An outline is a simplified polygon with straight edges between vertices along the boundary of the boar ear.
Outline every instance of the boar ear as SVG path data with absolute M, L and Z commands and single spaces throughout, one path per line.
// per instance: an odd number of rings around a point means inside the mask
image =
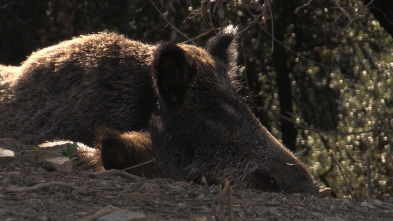
M 216 57 L 222 61 L 225 65 L 231 68 L 233 68 L 236 66 L 236 62 L 238 54 L 237 50 L 238 46 L 237 39 L 237 27 L 232 27 L 234 26 L 230 25 L 220 31 L 217 36 L 210 38 L 206 44 L 206 49 L 211 55 Z
M 170 43 L 162 43 L 157 49 L 154 55 L 155 79 L 156 84 L 160 98 L 161 103 L 170 108 L 171 107 L 181 104 L 183 102 L 185 95 L 187 89 L 192 82 L 195 70 L 190 67 L 187 61 L 185 56 L 185 52 L 179 47 L 174 44 Z

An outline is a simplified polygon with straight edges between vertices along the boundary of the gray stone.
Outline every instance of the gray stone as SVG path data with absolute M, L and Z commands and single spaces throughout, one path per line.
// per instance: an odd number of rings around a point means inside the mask
M 48 170 L 52 170 L 60 172 L 70 173 L 74 170 L 72 168 L 72 163 L 70 159 L 66 157 L 54 157 L 52 158 L 48 158 L 43 160 L 43 167 Z
M 145 215 L 142 213 L 130 211 L 121 210 L 117 210 L 119 211 L 116 211 L 101 217 L 96 220 L 97 221 L 143 221 L 147 220 Z
M 0 149 L 0 165 L 2 165 L 7 164 L 11 162 L 15 159 L 15 155 L 14 151 L 1 148 Z

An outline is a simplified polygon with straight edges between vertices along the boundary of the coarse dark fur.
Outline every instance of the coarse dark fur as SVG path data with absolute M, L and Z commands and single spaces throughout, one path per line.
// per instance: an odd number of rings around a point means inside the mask
M 64 139 L 79 141 L 88 145 L 92 145 L 95 138 L 94 132 L 97 127 L 104 126 L 124 131 L 139 130 L 148 127 L 150 115 L 156 107 L 156 97 L 151 76 L 154 46 L 130 40 L 120 35 L 113 33 L 100 33 L 79 37 L 35 52 L 19 67 L 12 67 L 0 66 L 0 137 L 12 137 L 29 144 L 37 144 L 47 140 Z
M 157 159 L 150 167 L 139 169 L 134 173 L 151 177 L 169 177 L 199 182 L 203 175 L 209 183 L 218 183 L 227 178 L 235 188 L 249 188 L 326 195 L 329 190 L 320 186 L 312 177 L 305 167 L 261 125 L 236 91 L 235 80 L 237 51 L 236 28 L 228 27 L 207 42 L 205 49 L 183 44 L 161 43 L 157 45 L 143 44 L 113 33 L 104 33 L 82 36 L 36 52 L 27 59 L 20 67 L 1 67 L 0 104 L 0 136 L 16 138 L 28 143 L 39 143 L 46 140 L 61 139 L 68 139 L 92 145 L 96 128 L 115 128 L 113 129 L 101 129 L 98 140 L 103 164 L 106 169 L 127 167 L 136 165 L 152 158 Z

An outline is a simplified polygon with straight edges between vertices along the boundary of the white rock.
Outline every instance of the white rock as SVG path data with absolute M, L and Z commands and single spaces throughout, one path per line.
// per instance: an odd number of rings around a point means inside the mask
M 14 151 L 1 148 L 0 149 L 0 165 L 2 165 L 7 164 L 11 162 L 15 159 L 15 155 Z
M 66 157 L 51 157 L 53 158 L 48 158 L 43 160 L 44 168 L 48 170 L 52 170 L 60 172 L 70 173 L 73 171 L 72 167 L 72 163 L 70 159 Z

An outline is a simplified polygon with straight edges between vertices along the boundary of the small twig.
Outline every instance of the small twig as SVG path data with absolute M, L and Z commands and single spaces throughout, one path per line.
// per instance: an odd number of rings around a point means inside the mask
M 203 175 L 202 179 L 202 183 L 206 188 L 208 195 L 211 200 L 211 204 L 213 215 L 212 220 L 216 220 L 216 217 L 217 213 L 215 201 L 213 196 L 208 185 L 206 178 Z
M 253 16 L 251 12 L 249 12 L 254 18 L 254 20 L 248 23 L 248 24 L 245 28 L 238 32 L 238 34 L 240 34 L 246 31 L 253 25 L 256 24 L 258 24 L 262 29 L 265 33 L 267 35 L 276 42 L 289 52 L 299 58 L 304 60 L 318 65 L 322 67 L 328 69 L 326 70 L 331 70 L 331 67 L 322 63 L 316 61 L 303 56 L 301 54 L 294 51 L 288 46 L 284 43 L 274 37 L 274 34 L 270 33 L 266 30 L 266 26 L 257 20 L 265 14 L 263 12 L 261 13 L 257 16 Z
M 212 29 L 214 28 L 210 29 L 207 31 L 198 35 L 198 36 L 192 38 L 182 42 L 180 42 L 185 44 L 191 42 L 196 42 L 194 41 L 202 37 L 211 33 L 211 32 L 216 30 L 217 29 Z
M 354 21 L 358 19 L 359 15 L 359 14 L 360 13 L 356 14 L 352 19 L 349 15 L 342 7 L 341 4 L 340 6 L 337 1 L 338 0 L 335 0 L 336 4 L 338 4 L 338 6 L 338 7 L 340 11 L 344 11 L 343 13 L 348 17 L 349 21 L 349 22 L 341 31 L 337 33 L 335 37 L 333 37 L 333 39 L 337 39 L 340 34 L 341 33 L 345 31 L 343 30 L 346 30 L 350 25 L 354 23 Z M 366 5 L 366 9 L 367 8 L 375 1 L 371 1 Z
M 250 21 L 246 27 L 239 31 L 238 32 L 237 34 L 239 35 L 245 32 L 253 25 L 259 22 L 257 21 L 262 17 L 263 17 L 264 14 L 262 13 L 258 14 L 260 15 L 254 16 L 254 18 L 251 22 Z
M 295 13 L 299 13 L 297 12 L 303 8 L 308 7 L 306 6 L 310 5 L 313 0 L 309 0 L 308 2 L 303 5 L 296 8 L 294 12 Z
M 351 198 L 354 199 L 355 199 L 354 196 L 352 189 L 351 189 L 347 180 L 342 170 L 341 166 L 338 161 L 333 150 L 329 149 L 329 154 L 332 156 L 336 163 L 343 178 L 347 188 L 351 195 Z
M 219 220 L 225 220 L 225 210 L 224 212 L 225 204 L 225 200 L 224 193 L 223 189 L 222 184 L 219 184 L 219 189 L 218 187 L 219 192 L 219 196 L 221 205 L 219 217 Z M 225 189 L 225 186 L 224 187 Z
M 186 35 L 178 29 L 170 22 L 168 20 L 163 14 L 152 0 L 150 0 L 151 3 L 155 9 L 159 14 L 164 21 L 175 31 L 185 38 L 192 42 L 194 44 L 196 43 L 193 41 Z
M 274 23 L 273 16 L 271 8 L 271 1 L 269 0 L 268 1 L 264 1 L 264 6 L 266 5 L 267 8 L 270 14 L 271 25 L 272 45 L 272 51 L 274 51 L 274 40 L 272 39 L 275 39 L 274 30 Z
M 138 164 L 127 168 L 121 170 L 126 171 L 131 170 L 144 165 L 151 163 L 155 161 L 155 159 L 151 159 L 151 160 Z
M 210 0 L 206 0 L 207 3 L 208 1 L 207 5 L 208 3 L 208 12 L 210 25 L 213 30 L 215 29 L 212 17 L 212 13 L 215 13 L 211 11 L 211 2 Z
M 393 23 L 385 13 L 383 13 L 383 11 L 379 8 L 374 6 L 376 5 L 372 4 L 374 3 L 374 0 L 371 1 L 367 4 L 365 5 L 368 10 L 376 10 L 383 15 L 384 19 L 385 20 L 391 25 L 393 25 Z
M 232 221 L 236 220 L 234 218 L 234 214 L 231 199 L 231 189 L 229 181 L 226 179 L 223 188 L 221 184 L 219 184 L 219 194 L 221 202 L 220 219 L 218 220 L 225 220 L 225 212 L 224 210 L 226 205 L 228 209 L 228 215 L 230 220 Z
M 334 1 L 337 7 L 348 19 L 351 24 L 353 21 L 351 17 L 345 9 L 339 4 L 338 0 L 336 0 Z
M 96 178 L 102 177 L 109 176 L 117 175 L 127 179 L 134 180 L 138 180 L 141 178 L 139 177 L 122 170 L 112 169 L 104 171 L 96 172 L 95 172 L 91 174 L 90 175 Z
M 389 133 L 393 133 L 393 130 L 389 130 L 385 129 L 375 128 L 363 131 L 350 132 L 338 131 L 328 131 L 310 127 L 308 126 L 297 123 L 293 118 L 287 117 L 276 112 L 276 111 L 266 108 L 262 107 L 258 107 L 258 108 L 263 111 L 270 112 L 275 116 L 279 116 L 278 117 L 294 124 L 296 128 L 307 130 L 311 132 L 322 133 L 322 134 L 341 135 L 339 136 L 355 135 L 369 133 L 376 133 L 380 132 Z
M 55 181 L 49 181 L 51 182 L 44 183 L 40 183 L 30 187 L 12 187 L 4 188 L 3 191 L 8 192 L 17 192 L 15 193 L 26 192 L 35 191 L 40 189 L 47 188 L 53 186 L 58 186 L 65 187 L 69 188 L 73 190 L 74 188 L 72 185 L 72 184 Z
M 370 164 L 370 159 L 368 155 L 366 157 L 366 163 L 367 179 L 367 195 L 369 199 L 373 199 L 371 197 L 372 192 L 371 183 L 371 179 Z
M 233 221 L 235 220 L 234 215 L 233 206 L 231 201 L 232 191 L 232 187 L 231 189 L 230 184 L 228 180 L 227 179 L 225 184 L 228 188 L 227 189 L 228 194 L 227 192 L 227 200 L 228 208 L 229 212 L 230 220 Z

